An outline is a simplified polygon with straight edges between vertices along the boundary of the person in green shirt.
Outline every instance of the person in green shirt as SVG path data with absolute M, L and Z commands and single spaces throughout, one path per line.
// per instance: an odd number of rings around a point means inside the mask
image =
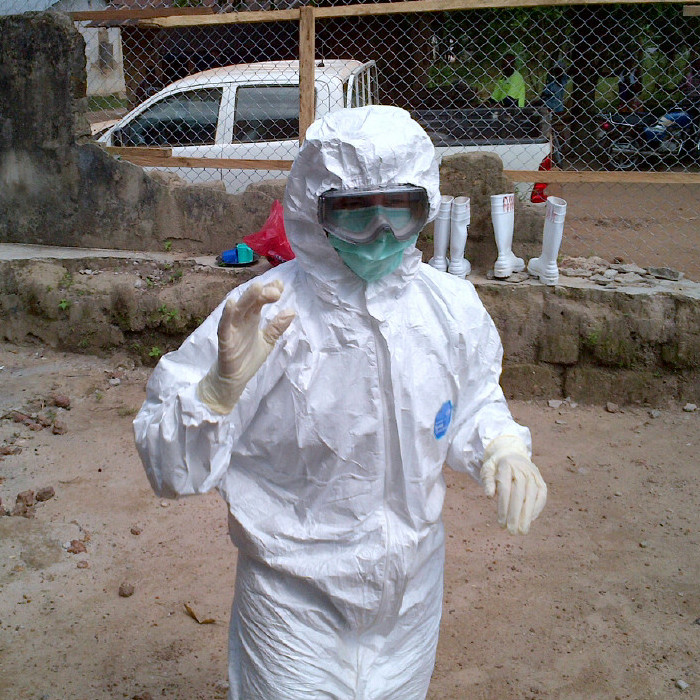
M 504 55 L 501 65 L 502 77 L 498 81 L 491 95 L 491 101 L 504 107 L 524 107 L 526 103 L 526 86 L 525 81 L 521 73 L 516 70 L 516 57 L 512 54 Z

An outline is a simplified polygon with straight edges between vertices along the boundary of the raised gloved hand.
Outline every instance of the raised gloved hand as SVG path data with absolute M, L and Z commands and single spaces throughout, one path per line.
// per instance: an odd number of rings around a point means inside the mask
M 198 385 L 198 397 L 217 413 L 226 414 L 230 412 L 238 400 L 248 382 L 262 365 L 279 338 L 290 325 L 296 314 L 291 310 L 282 310 L 261 330 L 260 325 L 261 308 L 266 304 L 278 301 L 283 291 L 283 283 L 278 280 L 266 285 L 252 284 L 237 301 L 229 300 L 224 307 L 218 328 L 218 359 Z
M 498 495 L 498 514 L 499 524 L 503 527 L 507 527 L 510 533 L 527 534 L 532 521 L 538 517 L 546 503 L 547 487 L 538 469 L 530 460 L 526 446 L 520 439 L 514 436 L 506 435 L 495 439 L 486 447 L 483 465 L 480 474 L 487 497 Z

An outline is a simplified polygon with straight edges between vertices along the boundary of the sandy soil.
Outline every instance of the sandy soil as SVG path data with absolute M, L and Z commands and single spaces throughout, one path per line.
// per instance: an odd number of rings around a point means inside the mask
M 533 430 L 536 460 L 551 487 L 549 504 L 528 538 L 512 537 L 496 527 L 493 505 L 467 476 L 446 472 L 449 487 L 445 513 L 448 541 L 442 632 L 429 700 L 487 700 L 700 697 L 700 575 L 698 555 L 698 412 L 638 406 L 611 413 L 602 408 L 564 405 L 556 409 L 539 402 L 512 402 L 514 415 Z M 106 360 L 0 345 L 0 415 L 17 408 L 65 423 L 66 434 L 54 435 L 51 427 L 34 431 L 8 418 L 0 420 L 0 443 L 22 449 L 0 461 L 0 496 L 11 509 L 18 492 L 52 485 L 56 496 L 36 506 L 34 518 L 0 517 L 0 698 L 38 700 L 137 698 L 215 699 L 225 697 L 227 627 L 235 570 L 235 552 L 227 537 L 224 504 L 214 495 L 173 502 L 161 501 L 151 493 L 132 443 L 131 419 L 143 400 L 147 372 L 117 357 Z M 71 397 L 70 411 L 50 406 L 55 391 Z M 185 612 L 186 602 L 200 619 L 212 618 L 213 624 L 199 624 Z M 86 552 L 74 554 L 66 550 L 73 539 L 83 544 Z M 130 598 L 117 593 L 124 582 L 135 587 Z M 690 684 L 684 691 L 676 687 L 677 680 Z

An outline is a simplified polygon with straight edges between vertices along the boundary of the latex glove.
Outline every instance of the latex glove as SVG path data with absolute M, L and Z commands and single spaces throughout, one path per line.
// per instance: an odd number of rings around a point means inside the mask
M 277 280 L 267 285 L 252 284 L 237 301 L 229 300 L 225 305 L 218 327 L 218 359 L 198 385 L 198 397 L 217 413 L 226 414 L 232 410 L 248 382 L 260 368 L 282 334 L 288 328 L 295 316 L 293 310 L 284 310 L 277 314 L 264 328 L 260 328 L 261 309 L 266 304 L 278 301 L 283 291 L 283 283 Z
M 520 439 L 514 436 L 506 435 L 495 439 L 487 446 L 480 474 L 487 497 L 498 495 L 498 518 L 500 526 L 507 527 L 511 534 L 527 534 L 531 524 L 540 514 L 546 502 L 547 487 L 538 469 L 530 460 L 526 446 Z

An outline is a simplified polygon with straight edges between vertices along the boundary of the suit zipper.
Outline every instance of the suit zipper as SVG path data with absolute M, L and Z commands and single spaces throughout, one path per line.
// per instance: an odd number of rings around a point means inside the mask
M 387 588 L 388 580 L 389 558 L 392 550 L 391 543 L 392 534 L 387 499 L 389 468 L 391 461 L 391 447 L 389 419 L 389 407 L 384 382 L 387 370 L 386 362 L 385 341 L 380 331 L 378 321 L 372 317 L 372 326 L 374 334 L 377 359 L 377 370 L 381 395 L 385 459 L 384 470 L 384 484 L 382 513 L 385 525 L 385 563 L 380 602 L 375 619 L 372 626 L 378 623 L 382 618 L 389 604 Z

